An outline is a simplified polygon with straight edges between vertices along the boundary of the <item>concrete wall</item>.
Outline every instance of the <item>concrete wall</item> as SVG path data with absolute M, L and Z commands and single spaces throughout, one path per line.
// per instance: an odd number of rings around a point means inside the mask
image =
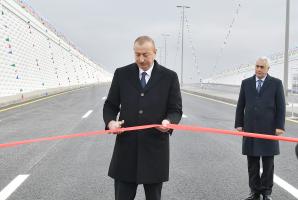
M 48 94 L 54 91 L 61 91 L 85 86 L 86 85 L 104 83 L 111 81 L 112 75 L 79 51 L 75 46 L 66 40 L 64 36 L 58 34 L 53 27 L 36 15 L 32 9 L 18 0 L 0 0 L 0 27 L 0 106 L 9 100 L 15 102 L 18 100 L 24 101 L 24 97 L 28 98 Z
M 251 63 L 245 66 L 241 66 L 224 71 L 211 77 L 204 80 L 202 81 L 205 83 L 213 83 L 231 85 L 240 85 L 242 80 L 251 76 L 254 74 L 255 64 L 256 63 Z M 292 91 L 292 87 L 297 93 L 298 91 L 298 49 L 294 49 L 289 52 L 289 68 L 288 85 L 288 89 Z M 283 73 L 284 67 L 284 62 L 283 55 L 284 54 L 280 53 L 278 54 L 267 57 L 269 57 L 271 61 L 271 65 L 269 70 L 269 74 L 273 76 L 282 80 L 283 80 L 284 72 Z

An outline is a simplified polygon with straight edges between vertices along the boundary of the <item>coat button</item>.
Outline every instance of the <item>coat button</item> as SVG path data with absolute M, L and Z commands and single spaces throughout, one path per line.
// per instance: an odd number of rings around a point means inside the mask
M 142 93 L 139 95 L 143 97 L 144 95 L 144 93 Z
M 143 110 L 139 110 L 139 114 L 143 114 Z

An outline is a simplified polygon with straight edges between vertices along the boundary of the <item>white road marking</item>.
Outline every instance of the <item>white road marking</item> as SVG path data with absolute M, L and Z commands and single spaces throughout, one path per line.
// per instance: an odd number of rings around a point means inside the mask
M 298 190 L 293 186 L 288 183 L 275 174 L 274 175 L 274 182 L 282 188 L 288 192 L 292 195 L 297 199 L 298 199 Z M 236 107 L 236 105 L 217 100 L 210 98 L 198 95 L 189 93 L 187 92 L 183 92 L 185 93 L 189 95 L 190 95 L 206 99 L 216 102 L 221 103 L 235 107 Z M 298 123 L 298 121 L 291 120 L 287 119 L 289 121 L 293 122 Z M 260 169 L 261 173 L 262 173 L 262 168 L 261 171 Z
M 282 179 L 276 175 L 274 175 L 274 182 L 282 188 L 288 192 L 292 195 L 297 199 L 298 199 L 298 189 L 297 189 Z
M 289 121 L 296 123 L 298 123 L 298 121 L 287 117 L 286 120 Z
M 202 98 L 216 102 L 228 105 L 235 107 L 236 107 L 236 104 L 227 103 L 223 101 L 217 100 L 207 97 L 206 97 L 199 95 L 186 92 L 183 91 L 183 93 L 193 96 L 195 96 L 201 98 Z
M 292 195 L 297 199 L 298 199 L 298 189 L 297 189 L 285 181 L 275 174 L 274 175 L 274 182 L 278 185 L 283 189 L 285 190 Z M 263 171 L 262 167 L 260 170 L 261 174 Z
M 188 116 L 184 114 L 183 113 L 182 118 L 188 118 Z
M 106 100 L 107 97 L 105 96 L 101 98 L 103 99 L 101 100 Z
M 6 186 L 0 193 L 0 200 L 6 200 L 20 185 L 29 177 L 28 173 L 27 175 L 19 175 Z
M 289 107 L 293 107 L 291 106 L 296 107 L 298 106 L 298 103 L 290 103 L 289 101 L 288 105 L 285 106 Z
M 82 117 L 83 119 L 88 117 L 93 111 L 94 110 L 90 110 Z
M 217 100 L 207 97 L 206 97 L 199 95 L 186 92 L 182 91 L 183 93 L 193 96 L 205 99 L 216 102 L 231 106 L 236 107 L 237 105 L 235 104 L 227 103 L 223 101 Z M 298 123 L 298 120 L 291 119 L 287 117 L 286 120 L 294 123 Z

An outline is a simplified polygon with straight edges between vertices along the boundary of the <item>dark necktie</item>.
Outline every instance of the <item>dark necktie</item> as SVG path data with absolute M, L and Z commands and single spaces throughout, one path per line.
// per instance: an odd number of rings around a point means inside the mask
M 142 88 L 144 88 L 146 86 L 146 82 L 145 77 L 147 74 L 146 72 L 142 72 L 141 76 L 142 74 L 141 79 L 142 80 L 140 80 Z
M 264 81 L 260 80 L 257 80 L 258 83 L 257 88 L 256 88 L 258 93 L 260 93 L 261 88 L 262 86 L 262 82 Z

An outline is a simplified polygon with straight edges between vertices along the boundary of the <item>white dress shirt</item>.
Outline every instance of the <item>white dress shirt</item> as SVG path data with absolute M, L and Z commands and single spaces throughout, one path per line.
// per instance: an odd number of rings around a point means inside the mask
M 261 88 L 262 87 L 267 76 L 267 74 L 265 77 L 261 79 L 257 78 L 257 76 L 255 77 L 256 81 L 256 89 L 258 86 L 258 80 L 262 80 L 261 84 Z
M 146 84 L 147 84 L 151 76 L 152 70 L 153 70 L 154 62 L 147 71 L 142 70 L 144 69 L 139 68 L 139 78 L 141 81 L 142 73 L 145 72 L 147 73 L 145 77 Z

